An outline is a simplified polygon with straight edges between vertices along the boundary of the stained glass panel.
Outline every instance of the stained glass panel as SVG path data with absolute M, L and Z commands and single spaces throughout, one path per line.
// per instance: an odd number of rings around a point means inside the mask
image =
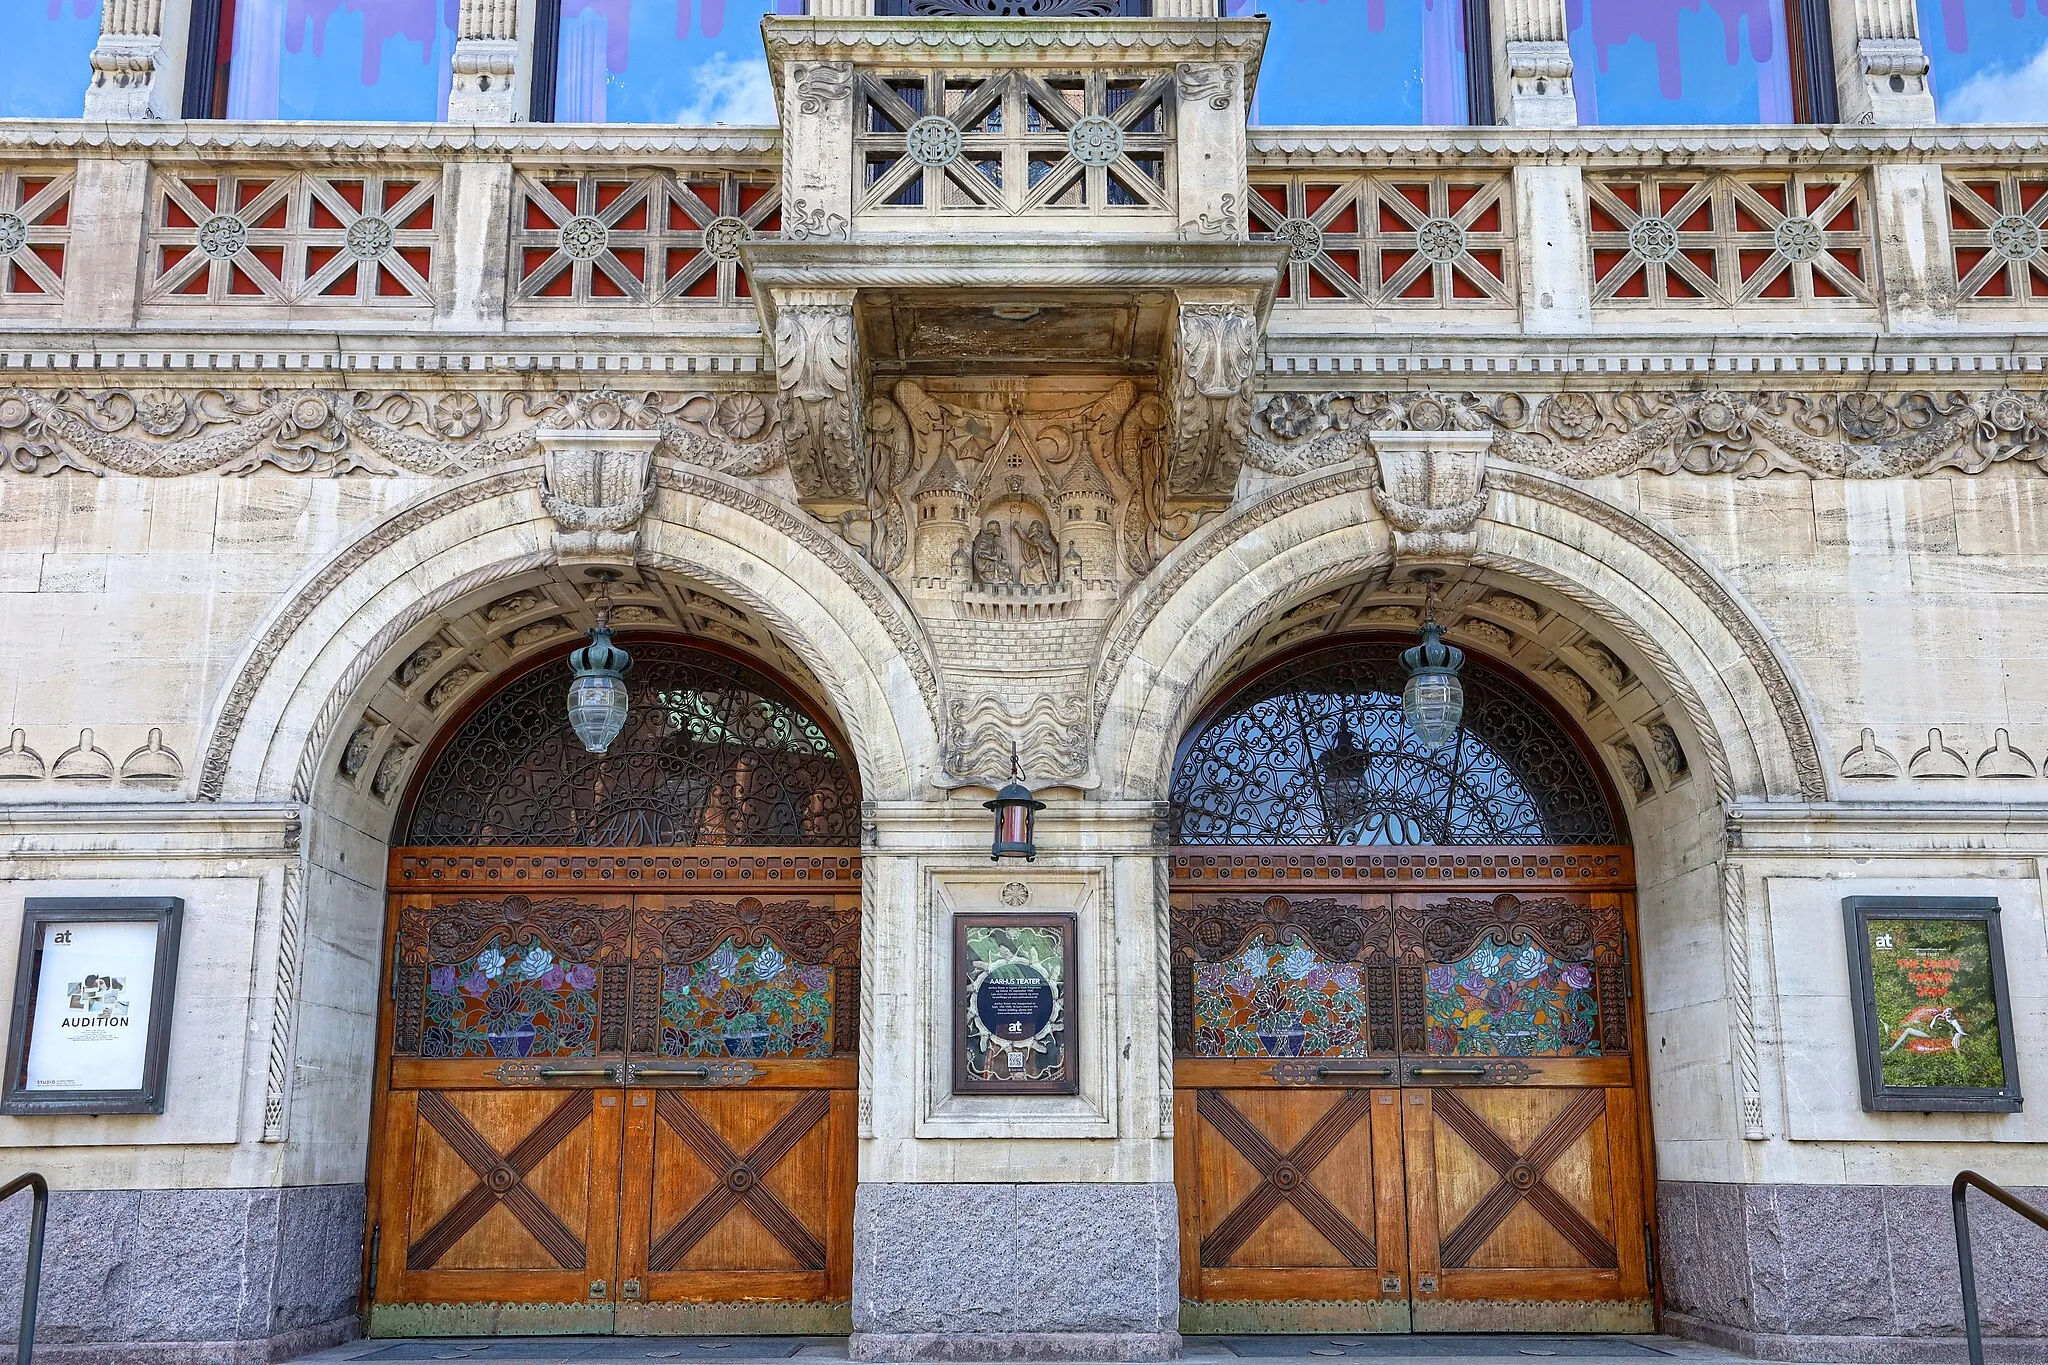
M 1357 965 L 1332 961 L 1298 939 L 1273 944 L 1262 933 L 1231 959 L 1195 966 L 1194 1009 L 1194 1048 L 1202 1057 L 1364 1056 L 1368 1050 L 1369 1027 L 1365 982 Z
M 1600 1056 L 1598 1001 L 1594 992 L 1594 972 L 1587 963 L 1561 962 L 1535 943 L 1503 945 L 1488 937 L 1458 962 L 1431 966 L 1426 976 L 1425 1009 L 1431 1056 Z
M 1786 0 L 1565 0 L 1579 122 L 1583 125 L 1789 123 L 1795 121 Z
M 1597 777 L 1577 747 L 1541 706 L 1505 677 L 1470 659 L 1463 672 L 1466 700 L 1463 726 L 1454 744 L 1432 751 L 1408 727 L 1401 707 L 1400 644 L 1377 642 L 1333 647 L 1284 664 L 1243 688 L 1183 747 L 1172 784 L 1177 843 L 1185 845 L 1276 844 L 1335 845 L 1561 845 L 1616 843 L 1616 825 Z
M 224 116 L 233 119 L 323 119 L 433 121 L 446 117 L 460 0 L 224 0 L 221 25 L 229 56 Z
M 1233 17 L 1264 13 L 1272 22 L 1250 118 L 1254 125 L 1463 125 L 1470 122 L 1463 0 L 1232 0 L 1225 0 L 1225 13 Z M 1374 73 L 1371 80 L 1358 79 L 1361 70 Z
M 97 42 L 101 25 L 101 0 L 24 0 L 12 9 L 4 48 L 0 48 L 0 117 L 76 118 L 82 114 L 86 87 L 93 74 L 87 58 Z
M 466 961 L 435 967 L 428 973 L 420 1056 L 428 1058 L 505 1057 L 591 1055 L 598 1016 L 596 969 L 587 964 L 562 961 L 540 941 L 519 944 L 501 936 Z
M 2048 122 L 2048 0 L 1919 0 L 1920 33 L 1931 68 L 1930 78 L 1940 117 L 1945 122 Z
M 741 945 L 729 937 L 706 959 L 690 967 L 669 967 L 662 973 L 660 1052 L 663 1056 L 824 1057 L 832 1051 L 832 970 L 826 966 L 795 963 L 772 943 Z

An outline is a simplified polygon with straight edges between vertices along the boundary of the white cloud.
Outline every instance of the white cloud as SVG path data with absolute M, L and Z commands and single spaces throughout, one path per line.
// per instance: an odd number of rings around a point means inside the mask
M 737 61 L 720 51 L 691 71 L 692 98 L 677 111 L 674 122 L 685 126 L 728 125 L 773 125 L 778 121 L 766 58 L 758 57 Z
M 1950 122 L 2048 122 L 2048 43 L 2023 66 L 2013 69 L 1995 67 L 1979 72 L 1942 101 L 1942 118 Z

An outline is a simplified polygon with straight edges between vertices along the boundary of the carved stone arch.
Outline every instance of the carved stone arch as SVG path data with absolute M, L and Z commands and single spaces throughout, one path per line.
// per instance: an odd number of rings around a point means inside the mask
M 197 788 L 201 800 L 317 800 L 347 750 L 361 700 L 381 670 L 395 670 L 448 611 L 550 568 L 553 523 L 540 506 L 537 468 L 498 472 L 429 494 L 369 529 L 306 574 L 254 635 L 212 719 Z M 809 675 L 850 743 L 867 796 L 898 799 L 921 790 L 935 769 L 937 684 L 919 631 L 883 579 L 797 512 L 731 478 L 693 469 L 661 469 L 658 496 L 643 523 L 641 564 L 649 573 L 680 575 L 743 608 L 770 629 Z
M 1825 767 L 1797 682 L 1767 632 L 1719 577 L 1682 544 L 1587 492 L 1529 472 L 1489 470 L 1490 510 L 1478 523 L 1476 566 L 1567 608 L 1572 621 L 1599 624 L 1668 689 L 1667 713 L 1693 735 L 1716 797 L 1826 798 Z M 1394 556 L 1388 529 L 1372 509 L 1373 468 L 1359 465 L 1293 480 L 1227 518 L 1211 524 L 1176 550 L 1112 623 L 1097 677 L 1098 762 L 1108 796 L 1159 800 L 1167 791 L 1175 748 L 1197 711 L 1242 661 L 1243 646 L 1280 614 L 1338 585 L 1386 573 Z

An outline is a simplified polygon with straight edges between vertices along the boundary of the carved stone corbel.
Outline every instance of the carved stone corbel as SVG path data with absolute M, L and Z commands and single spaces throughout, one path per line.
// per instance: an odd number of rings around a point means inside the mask
M 814 511 L 829 516 L 866 506 L 866 487 L 861 392 L 852 291 L 792 291 L 776 300 L 774 336 L 779 418 L 786 454 L 801 499 Z
M 162 0 L 108 0 L 102 10 L 102 32 L 88 59 L 93 73 L 84 100 L 83 117 L 98 120 L 139 120 L 172 117 L 171 94 L 161 77 L 166 58 L 162 26 Z
M 1174 499 L 1227 500 L 1234 494 L 1250 424 L 1253 374 L 1259 341 L 1259 318 L 1248 302 L 1182 300 L 1177 316 L 1170 389 L 1173 420 L 1172 447 L 1167 473 L 1167 491 Z
M 638 526 L 653 498 L 653 455 L 662 438 L 659 431 L 540 429 L 535 435 L 543 449 L 544 471 L 540 497 L 544 508 L 556 524 L 555 547 L 557 558 L 564 565 L 631 566 L 638 551 Z
M 1400 566 L 1469 563 L 1477 550 L 1476 522 L 1486 509 L 1486 458 L 1493 442 L 1492 431 L 1458 431 L 1374 432 L 1371 437 L 1380 477 L 1371 494 L 1376 507 L 1393 527 L 1395 563 Z

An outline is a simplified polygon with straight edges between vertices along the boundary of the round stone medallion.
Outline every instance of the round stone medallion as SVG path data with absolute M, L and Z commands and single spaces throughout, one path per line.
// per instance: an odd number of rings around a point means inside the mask
M 1678 253 L 1678 232 L 1670 220 L 1660 217 L 1644 217 L 1633 224 L 1628 231 L 1628 240 L 1631 250 L 1645 261 L 1656 263 L 1666 261 Z
M 1434 264 L 1448 264 L 1463 254 L 1466 244 L 1465 231 L 1457 222 L 1446 218 L 1433 218 L 1422 224 L 1417 233 L 1417 248 L 1420 255 Z
M 218 214 L 203 221 L 197 231 L 197 246 L 205 256 L 214 260 L 228 260 L 242 252 L 248 246 L 249 230 L 247 223 L 234 215 Z
M 1990 229 L 1990 242 L 1999 255 L 2010 261 L 2028 261 L 2042 251 L 2044 243 L 2044 229 L 2023 215 L 2009 215 L 1998 220 Z
M 1124 145 L 1124 131 L 1113 119 L 1099 115 L 1085 117 L 1076 122 L 1069 132 L 1070 153 L 1085 167 L 1108 167 L 1122 156 Z
M 1794 263 L 1809 262 L 1821 254 L 1824 244 L 1821 228 L 1810 217 L 1790 217 L 1780 222 L 1774 230 L 1774 244 L 1779 253 Z
M 560 230 L 561 250 L 573 260 L 584 261 L 594 260 L 607 250 L 609 230 L 603 220 L 590 216 L 578 216 L 563 224 Z
M 0 257 L 9 256 L 17 252 L 26 244 L 27 226 L 26 221 L 17 214 L 0 212 Z
M 1323 232 L 1312 220 L 1305 218 L 1290 218 L 1281 224 L 1276 231 L 1277 236 L 1288 243 L 1291 261 L 1304 262 L 1311 260 L 1321 252 L 1323 244 Z
M 742 245 L 752 239 L 752 228 L 738 217 L 723 216 L 713 220 L 704 230 L 705 251 L 715 260 L 724 261 L 737 259 Z
M 947 118 L 936 115 L 928 115 L 915 121 L 906 132 L 906 151 L 911 160 L 926 167 L 944 167 L 955 161 L 962 152 L 962 135 L 960 129 Z
M 379 259 L 391 250 L 395 240 L 394 229 L 389 221 L 381 217 L 364 216 L 349 225 L 345 234 L 345 244 L 349 254 L 359 260 L 368 261 Z

